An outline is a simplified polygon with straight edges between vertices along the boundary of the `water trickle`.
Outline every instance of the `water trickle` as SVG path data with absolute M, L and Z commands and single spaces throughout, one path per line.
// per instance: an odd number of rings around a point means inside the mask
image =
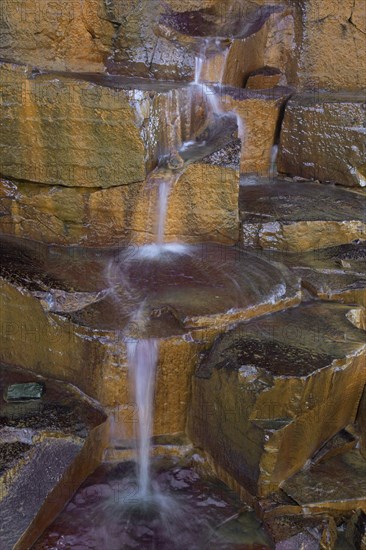
M 195 84 L 199 84 L 200 83 L 202 70 L 203 64 L 203 59 L 200 55 L 195 57 L 195 69 L 194 82 Z
M 153 406 L 153 401 L 156 369 L 158 357 L 158 343 L 156 339 L 141 339 L 127 342 L 127 348 L 129 371 L 131 382 L 134 392 L 138 416 L 138 423 L 136 433 L 138 456 L 138 481 L 139 495 L 142 499 L 146 499 L 150 493 L 151 489 L 150 478 L 150 443 L 152 432 Z

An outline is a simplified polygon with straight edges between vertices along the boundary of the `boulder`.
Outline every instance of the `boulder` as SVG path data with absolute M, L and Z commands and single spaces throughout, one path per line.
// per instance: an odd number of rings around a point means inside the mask
M 0 233 L 32 239 L 51 244 L 93 246 L 121 246 L 125 244 L 144 244 L 156 241 L 158 206 L 159 172 L 148 181 L 110 187 L 106 189 L 39 184 L 19 181 L 0 179 Z M 204 163 L 192 163 L 173 177 L 176 181 L 171 184 L 168 200 L 168 207 L 165 228 L 165 241 L 192 243 L 212 241 L 230 244 L 239 241 L 238 201 L 239 187 L 239 173 L 235 169 Z M 172 175 L 161 174 L 168 182 L 172 180 Z
M 302 285 L 310 294 L 324 301 L 334 301 L 366 307 L 366 278 L 365 274 L 366 264 L 366 242 L 362 241 L 333 247 L 317 249 L 303 253 L 297 253 L 284 251 L 270 250 L 258 251 L 259 255 L 265 259 L 283 263 L 301 278 Z M 362 323 L 362 308 L 358 308 L 354 311 L 360 319 L 360 326 Z
M 350 309 L 346 306 L 315 303 L 282 312 L 243 324 L 219 337 L 196 371 L 192 383 L 192 399 L 189 417 L 189 432 L 194 444 L 202 448 L 241 485 L 253 495 L 264 497 L 276 490 L 286 480 L 302 469 L 315 452 L 340 430 L 354 421 L 366 377 L 364 370 L 366 348 L 364 332 L 354 327 L 345 317 Z
M 330 513 L 336 516 L 346 512 L 350 512 L 357 509 L 366 510 L 366 461 L 361 455 L 359 450 L 355 449 L 312 466 L 307 470 L 298 473 L 283 483 L 282 489 L 308 513 L 318 514 L 323 513 Z
M 143 181 L 146 175 L 145 160 L 146 153 L 138 116 L 129 100 L 134 92 L 115 90 L 83 81 L 63 77 L 45 76 L 33 77 L 28 67 L 0 64 L 2 102 L 0 108 L 2 115 L 0 138 L 1 162 L 0 171 L 3 176 L 40 183 L 79 187 L 107 187 Z

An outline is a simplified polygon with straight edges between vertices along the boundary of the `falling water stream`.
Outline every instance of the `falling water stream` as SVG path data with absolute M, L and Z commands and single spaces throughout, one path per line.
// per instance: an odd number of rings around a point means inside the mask
M 154 338 L 132 340 L 127 343 L 128 361 L 131 385 L 138 413 L 138 424 L 135 435 L 137 440 L 137 467 L 139 494 L 142 499 L 150 497 L 152 488 L 150 477 L 150 444 L 152 433 L 153 420 L 154 386 L 158 357 L 159 340 Z M 165 243 L 165 233 L 169 196 L 172 188 L 182 171 L 181 169 L 163 168 L 158 167 L 150 177 L 150 181 L 156 181 L 158 186 L 157 195 L 155 239 L 153 243 L 142 247 L 142 255 L 146 258 L 155 259 L 168 249 L 172 252 L 179 253 L 186 250 L 185 246 L 178 243 Z M 200 53 L 196 58 L 194 79 L 192 86 L 199 86 L 209 107 L 209 114 L 219 118 L 224 113 L 216 96 L 214 88 L 201 81 L 201 77 L 206 59 L 209 43 L 206 39 L 202 45 Z M 193 141 L 181 143 L 177 125 L 180 114 L 176 112 L 177 106 L 173 106 L 173 97 L 169 94 L 169 106 L 171 110 L 172 119 L 168 125 L 170 129 L 169 143 L 174 150 L 169 153 L 178 153 L 190 148 L 194 149 L 198 145 Z M 236 115 L 239 135 L 243 140 L 244 128 L 240 117 Z M 224 72 L 225 55 L 223 59 L 223 67 L 220 73 Z
M 153 412 L 153 404 L 155 375 L 158 357 L 158 344 L 156 339 L 142 339 L 141 340 L 131 341 L 127 343 L 128 362 L 130 367 L 131 386 L 133 387 L 134 391 L 138 416 L 138 426 L 137 430 L 138 442 L 138 468 L 139 494 L 142 499 L 146 499 L 150 491 L 150 442 L 152 430 Z

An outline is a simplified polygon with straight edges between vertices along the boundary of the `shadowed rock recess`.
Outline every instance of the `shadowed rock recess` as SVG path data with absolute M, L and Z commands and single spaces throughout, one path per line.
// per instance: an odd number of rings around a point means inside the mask
M 0 550 L 120 550 L 124 549 L 195 550 L 366 550 L 366 8 L 364 0 L 113 0 L 63 1 L 3 0 L 0 10 Z

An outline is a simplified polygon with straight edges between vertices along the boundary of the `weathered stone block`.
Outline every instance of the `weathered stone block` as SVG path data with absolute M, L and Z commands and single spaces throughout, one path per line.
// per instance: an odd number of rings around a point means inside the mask
M 194 443 L 208 452 L 217 463 L 253 494 L 264 496 L 277 489 L 280 484 L 302 468 L 317 450 L 342 428 L 354 421 L 366 376 L 364 368 L 366 347 L 364 332 L 352 326 L 346 318 L 349 307 L 338 305 L 311 304 L 241 325 L 218 339 L 197 370 L 193 380 L 191 413 L 189 419 L 189 431 Z
M 366 85 L 366 58 L 365 54 L 366 9 L 364 0 L 344 0 L 335 2 L 334 0 L 302 0 L 294 3 L 297 9 L 297 24 L 296 37 L 298 56 L 298 62 L 297 73 L 300 86 L 307 89 L 354 90 L 363 89 Z
M 278 163 L 278 171 L 291 175 L 349 186 L 359 186 L 364 187 L 366 183 L 366 120 L 365 97 L 364 93 L 347 93 L 327 94 L 317 91 L 292 97 L 287 105 L 281 132 L 280 151 Z
M 223 110 L 236 112 L 239 119 L 239 132 L 242 142 L 240 169 L 240 173 L 255 173 L 261 175 L 266 175 L 270 172 L 272 147 L 275 143 L 277 127 L 282 107 L 291 93 L 291 89 L 286 87 L 278 87 L 268 90 L 258 91 L 226 87 L 221 88 L 218 99 Z

